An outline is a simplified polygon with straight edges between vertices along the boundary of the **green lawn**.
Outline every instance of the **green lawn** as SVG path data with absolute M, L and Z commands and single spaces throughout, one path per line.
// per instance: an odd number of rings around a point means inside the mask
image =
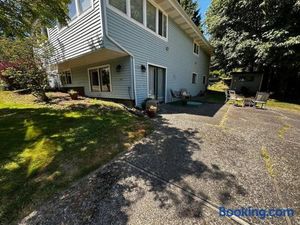
M 41 203 L 55 193 L 67 187 L 76 180 L 106 163 L 119 153 L 126 150 L 133 142 L 143 137 L 150 129 L 150 124 L 144 119 L 138 118 L 125 111 L 117 104 L 95 100 L 90 101 L 88 106 L 82 107 L 71 106 L 61 107 L 51 106 L 35 103 L 33 97 L 29 95 L 19 95 L 9 92 L 0 92 L 0 219 L 1 223 L 10 224 L 33 210 L 35 206 Z
M 224 91 L 229 88 L 224 82 L 225 81 L 220 81 L 208 86 L 208 91 L 206 96 L 199 98 L 200 101 L 205 101 L 211 103 L 223 103 L 225 100 L 225 96 Z M 273 99 L 269 99 L 267 103 L 267 107 L 272 108 L 282 109 L 285 110 L 297 112 L 300 112 L 300 105 L 298 104 L 285 102 Z
M 279 101 L 280 100 L 270 99 L 267 103 L 267 107 L 282 109 L 295 112 L 299 112 L 300 114 L 300 105 L 298 104 L 291 103 Z
M 221 81 L 217 82 L 213 84 L 208 86 L 208 90 L 216 92 L 220 92 L 224 93 L 225 90 L 229 89 L 229 87 L 224 81 Z

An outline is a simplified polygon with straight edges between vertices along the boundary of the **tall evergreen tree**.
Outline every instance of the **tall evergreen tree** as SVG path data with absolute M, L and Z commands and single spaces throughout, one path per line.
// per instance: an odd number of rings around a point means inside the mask
M 300 60 L 300 0 L 253 0 L 249 1 L 239 0 L 213 0 L 211 5 L 207 13 L 206 23 L 211 37 L 211 42 L 215 49 L 215 56 L 213 62 L 213 66 L 218 69 L 223 69 L 227 71 L 231 71 L 237 69 L 245 71 L 262 71 L 269 77 L 269 81 L 267 88 L 281 93 L 287 93 L 287 90 L 291 90 L 291 83 L 299 82 Z
M 201 16 L 199 6 L 197 1 L 189 0 L 178 0 L 178 1 L 187 14 L 189 15 L 191 19 L 195 24 L 195 25 L 201 29 Z

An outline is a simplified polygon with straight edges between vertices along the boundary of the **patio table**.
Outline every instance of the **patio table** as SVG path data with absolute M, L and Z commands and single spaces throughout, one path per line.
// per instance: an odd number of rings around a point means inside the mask
M 245 98 L 244 101 L 244 106 L 247 106 L 252 107 L 253 105 L 254 98 L 252 97 L 247 97 L 249 98 Z
M 236 99 L 235 100 L 234 105 L 238 106 L 240 102 L 241 104 L 242 102 L 242 107 L 246 106 L 245 105 L 245 97 L 241 95 L 236 95 Z

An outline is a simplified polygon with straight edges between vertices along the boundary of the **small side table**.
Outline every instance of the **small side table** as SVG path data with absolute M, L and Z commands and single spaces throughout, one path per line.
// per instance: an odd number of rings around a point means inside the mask
M 247 106 L 252 107 L 254 105 L 253 102 L 253 98 L 245 98 L 244 101 L 244 106 Z
M 235 106 L 239 106 L 240 104 L 238 103 L 242 103 L 242 105 L 240 106 L 244 107 L 245 105 L 245 98 L 241 97 L 237 97 L 235 100 L 234 104 Z

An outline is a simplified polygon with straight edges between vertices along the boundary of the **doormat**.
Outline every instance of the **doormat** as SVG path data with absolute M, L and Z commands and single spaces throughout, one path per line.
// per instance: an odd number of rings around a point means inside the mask
M 199 102 L 189 101 L 187 104 L 191 106 L 200 106 L 204 103 Z

